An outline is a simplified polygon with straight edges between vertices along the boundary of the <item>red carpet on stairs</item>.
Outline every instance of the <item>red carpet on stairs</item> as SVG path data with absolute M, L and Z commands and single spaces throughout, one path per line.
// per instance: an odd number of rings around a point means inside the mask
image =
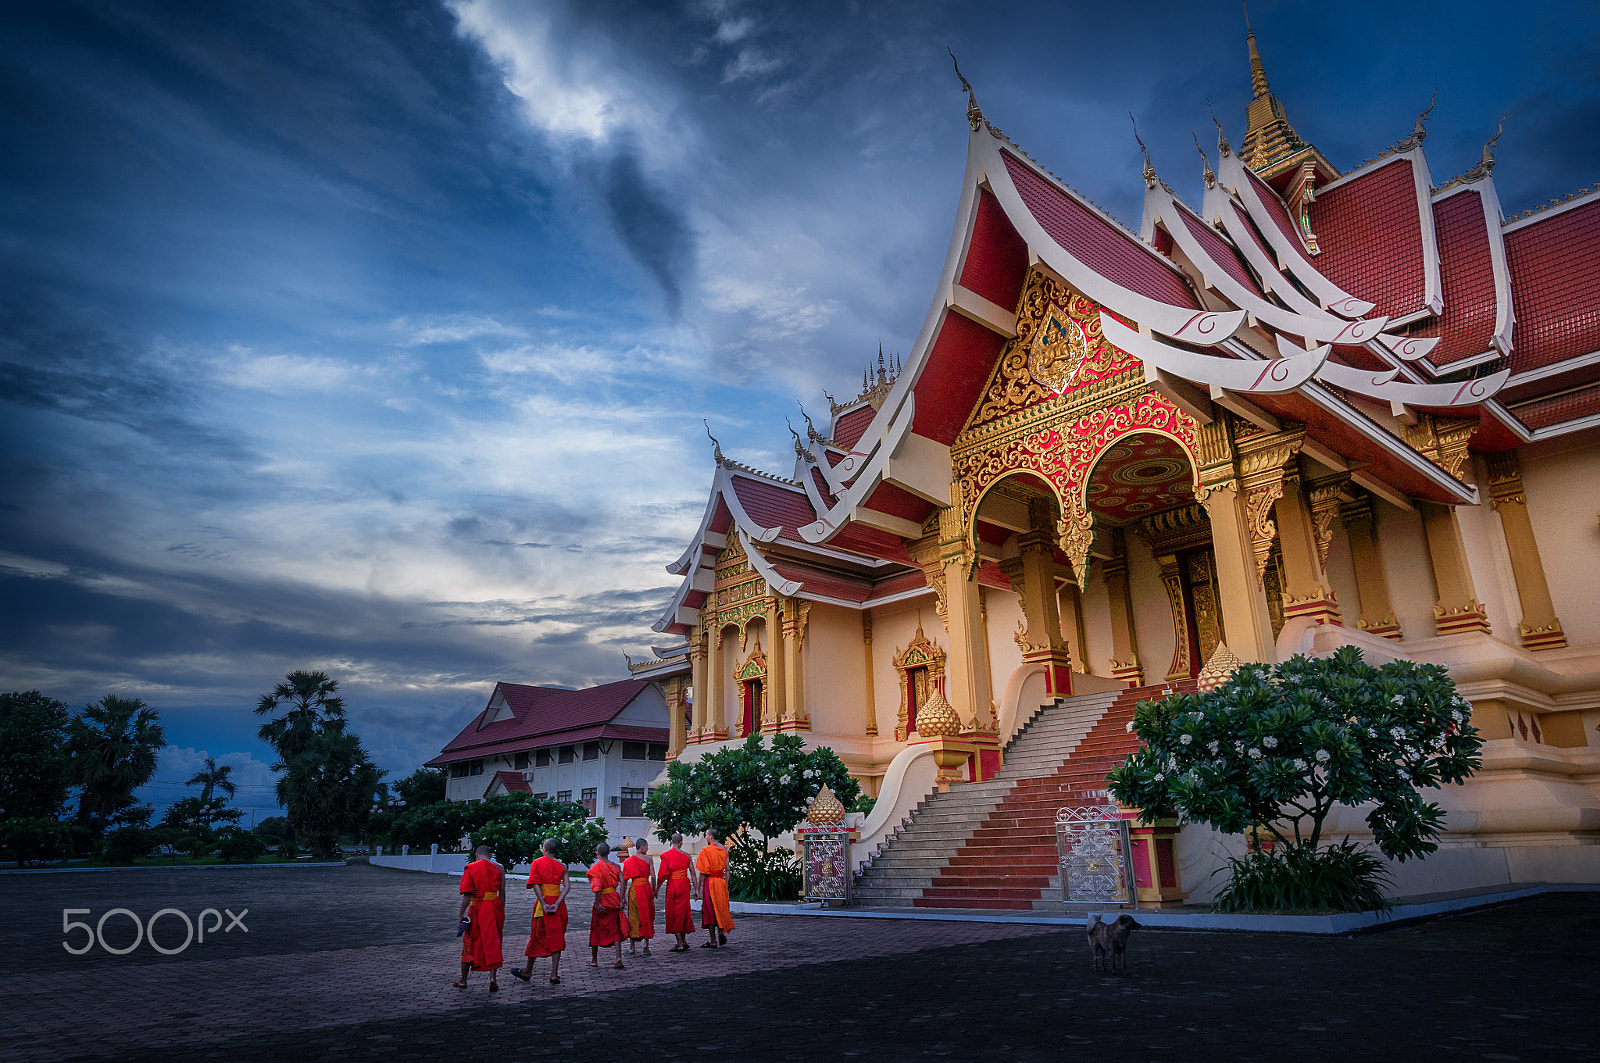
M 1020 780 L 912 905 L 930 908 L 1030 909 L 1041 898 L 1057 868 L 1055 817 L 1061 806 L 1103 803 L 1105 775 L 1138 747 L 1138 740 L 1126 729 L 1139 702 L 1163 697 L 1165 689 L 1186 693 L 1194 691 L 1194 680 L 1134 688 L 1120 696 L 1051 776 Z

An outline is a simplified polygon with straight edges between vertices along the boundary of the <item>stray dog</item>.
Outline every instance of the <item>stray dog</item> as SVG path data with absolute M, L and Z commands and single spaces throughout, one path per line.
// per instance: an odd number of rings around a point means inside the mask
M 1115 974 L 1117 958 L 1122 959 L 1122 973 L 1127 973 L 1126 946 L 1132 931 L 1142 926 L 1128 914 L 1121 915 L 1112 923 L 1102 923 L 1099 913 L 1091 915 L 1086 926 L 1086 932 L 1092 955 L 1095 971 L 1105 970 L 1104 961 L 1109 961 L 1109 970 Z

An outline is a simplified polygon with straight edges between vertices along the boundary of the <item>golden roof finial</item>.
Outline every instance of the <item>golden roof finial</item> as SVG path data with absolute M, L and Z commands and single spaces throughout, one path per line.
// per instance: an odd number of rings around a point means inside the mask
M 1144 160 L 1143 175 L 1147 188 L 1155 189 L 1158 179 L 1149 152 L 1138 132 L 1136 121 L 1130 111 L 1129 116 L 1133 129 L 1133 133 Z
M 1256 43 L 1256 39 L 1249 22 L 1247 5 L 1242 2 L 1247 30 L 1247 45 L 1251 67 L 1253 98 L 1258 99 L 1269 94 L 1270 90 Z
M 703 418 L 703 423 L 709 439 L 713 442 L 714 450 L 714 459 L 717 465 L 721 466 L 725 464 L 726 460 L 720 448 L 720 444 L 716 437 L 710 433 L 708 421 Z
M 958 78 L 969 97 L 969 104 L 967 112 L 970 127 L 974 132 L 978 130 L 985 120 L 983 115 L 976 102 L 974 92 L 970 83 L 960 72 L 959 64 L 952 50 L 947 47 L 947 51 L 950 55 Z
M 1203 160 L 1203 178 L 1207 188 L 1213 188 L 1216 182 L 1216 176 L 1210 165 L 1208 156 L 1199 143 L 1197 134 L 1191 130 L 1195 145 Z
M 1222 125 L 1216 115 L 1209 98 L 1206 99 L 1208 110 L 1217 131 L 1217 144 L 1220 155 L 1227 155 L 1231 153 L 1231 148 Z

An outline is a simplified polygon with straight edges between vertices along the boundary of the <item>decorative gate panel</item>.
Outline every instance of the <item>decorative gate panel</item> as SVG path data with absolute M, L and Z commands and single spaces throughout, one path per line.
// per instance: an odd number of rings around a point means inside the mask
M 1063 902 L 1113 903 L 1137 905 L 1137 893 L 1133 880 L 1129 823 L 1120 814 L 1116 805 L 1065 807 L 1058 810 L 1056 821 L 1058 859 Z

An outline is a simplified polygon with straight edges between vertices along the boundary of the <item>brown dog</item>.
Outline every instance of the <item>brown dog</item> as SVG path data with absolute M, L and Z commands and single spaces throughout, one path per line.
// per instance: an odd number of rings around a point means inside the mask
M 1129 937 L 1134 929 L 1138 929 L 1141 925 L 1128 914 L 1121 915 L 1112 923 L 1103 923 L 1099 914 L 1095 913 L 1089 917 L 1086 930 L 1095 970 L 1104 970 L 1103 961 L 1109 959 L 1111 972 L 1116 974 L 1116 962 L 1119 957 L 1122 961 L 1122 973 L 1127 973 L 1126 948 Z

